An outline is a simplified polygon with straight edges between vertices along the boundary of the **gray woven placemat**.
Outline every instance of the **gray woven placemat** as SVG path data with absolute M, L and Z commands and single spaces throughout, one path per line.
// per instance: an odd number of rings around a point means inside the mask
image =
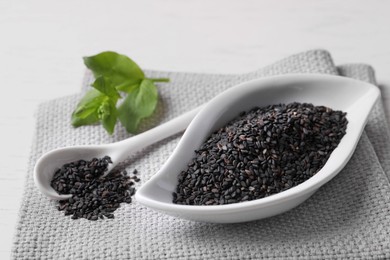
M 81 95 L 74 95 L 44 103 L 38 108 L 36 130 L 27 175 L 26 183 L 12 253 L 12 259 L 260 259 L 264 258 L 273 259 L 367 259 L 390 258 L 390 220 L 389 149 L 390 141 L 388 128 L 381 103 L 377 104 L 372 113 L 365 131 L 352 158 L 343 171 L 300 206 L 279 216 L 247 223 L 222 225 L 191 222 L 157 213 L 134 202 L 123 206 L 115 212 L 116 219 L 102 221 L 72 220 L 56 210 L 54 202 L 41 195 L 33 184 L 32 173 L 36 159 L 45 152 L 58 147 L 79 144 L 93 144 L 113 142 L 129 137 L 123 128 L 117 127 L 113 136 L 109 137 L 100 126 L 91 126 L 74 129 L 70 126 L 70 115 Z M 156 115 L 143 123 L 142 128 L 144 130 L 175 117 L 207 101 L 218 93 L 239 82 L 264 76 L 295 72 L 337 74 L 375 82 L 373 69 L 365 65 L 348 65 L 335 67 L 328 52 L 321 50 L 314 50 L 294 55 L 263 69 L 243 75 L 216 75 L 149 71 L 150 77 L 171 77 L 171 83 L 159 86 L 161 97 Z M 129 170 L 138 168 L 143 183 L 149 179 L 163 164 L 178 143 L 181 135 L 176 135 L 135 154 L 126 162 Z M 92 78 L 88 73 L 83 85 L 84 91 Z

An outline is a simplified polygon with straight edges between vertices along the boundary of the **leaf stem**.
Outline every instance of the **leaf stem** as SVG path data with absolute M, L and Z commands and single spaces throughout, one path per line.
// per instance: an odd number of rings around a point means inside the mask
M 168 78 L 147 78 L 153 82 L 168 82 L 171 80 Z

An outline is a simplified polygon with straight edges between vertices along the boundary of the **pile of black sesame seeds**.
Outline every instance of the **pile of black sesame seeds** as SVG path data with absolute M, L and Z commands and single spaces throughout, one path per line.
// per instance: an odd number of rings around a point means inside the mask
M 129 176 L 126 171 L 113 170 L 105 176 L 102 175 L 107 171 L 108 164 L 112 163 L 110 157 L 106 156 L 102 158 L 94 158 L 89 161 L 81 160 L 65 164 L 61 168 L 57 169 L 51 182 L 51 186 L 60 194 L 72 194 L 71 199 L 59 201 L 58 210 L 64 211 L 65 215 L 72 215 L 72 219 L 83 218 L 94 221 L 99 219 L 114 218 L 113 212 L 120 207 L 120 203 L 131 203 L 132 197 L 135 193 L 134 183 L 140 180 L 136 175 L 138 171 L 134 169 L 133 176 Z
M 194 205 L 222 205 L 259 199 L 286 190 L 299 184 L 310 178 L 322 168 L 346 132 L 347 123 L 346 113 L 339 111 L 335 111 L 327 107 L 303 103 L 292 103 L 287 105 L 283 104 L 257 108 L 242 114 L 222 128 L 213 133 L 195 153 L 195 156 L 189 164 L 187 169 L 179 174 L 177 188 L 173 195 L 173 202 L 177 204 Z

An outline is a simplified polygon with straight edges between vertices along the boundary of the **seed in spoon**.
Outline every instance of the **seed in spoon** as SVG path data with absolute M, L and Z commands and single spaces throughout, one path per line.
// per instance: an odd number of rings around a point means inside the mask
M 57 169 L 51 182 L 51 186 L 60 194 L 72 194 L 71 199 L 59 201 L 58 210 L 64 211 L 65 215 L 72 215 L 71 219 L 85 218 L 92 221 L 107 218 L 114 218 L 113 212 L 120 207 L 120 203 L 131 203 L 131 198 L 135 193 L 134 182 L 132 178 L 140 179 L 135 176 L 128 176 L 127 171 L 122 171 L 114 170 L 105 176 L 103 175 L 107 170 L 108 164 L 112 162 L 110 157 L 106 156 L 100 159 L 94 158 L 89 161 L 81 160 L 65 164 L 61 168 Z
M 305 181 L 318 172 L 325 164 L 333 150 L 337 147 L 341 139 L 345 135 L 347 124 L 346 113 L 321 106 L 315 106 L 311 104 L 292 103 L 287 105 L 281 104 L 258 108 L 245 112 L 211 135 L 202 145 L 186 169 L 179 174 L 177 188 L 173 195 L 173 202 L 177 204 L 196 205 L 215 205 L 237 203 L 261 198 L 284 191 Z

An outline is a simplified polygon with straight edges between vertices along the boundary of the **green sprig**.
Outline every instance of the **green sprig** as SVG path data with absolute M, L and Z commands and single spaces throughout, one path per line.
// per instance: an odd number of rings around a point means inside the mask
M 158 98 L 158 91 L 155 82 L 169 82 L 169 78 L 147 78 L 139 66 L 132 60 L 126 56 L 113 52 L 108 51 L 92 56 L 83 58 L 85 64 L 93 73 L 95 80 L 91 85 L 94 88 L 87 92 L 77 105 L 72 114 L 72 125 L 75 127 L 86 125 L 94 124 L 100 121 L 107 132 L 112 135 L 118 118 L 129 133 L 136 133 L 141 120 L 152 115 L 156 109 Z M 122 92 L 123 102 L 117 105 L 118 101 L 122 98 L 120 92 Z

